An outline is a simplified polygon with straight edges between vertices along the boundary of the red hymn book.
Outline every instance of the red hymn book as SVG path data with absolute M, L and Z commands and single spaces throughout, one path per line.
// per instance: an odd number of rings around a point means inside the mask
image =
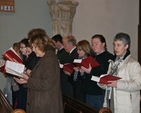
M 70 73 L 71 75 L 73 73 L 74 69 L 73 70 L 74 66 L 74 65 L 70 63 L 65 63 L 67 64 L 62 65 L 64 64 L 60 64 L 60 68 L 61 68 L 66 71 Z
M 120 77 L 115 76 L 108 74 L 104 74 L 106 75 L 101 75 L 100 77 L 94 76 L 92 76 L 91 80 L 102 84 L 110 84 L 109 80 L 110 81 L 115 81 L 121 79 Z
M 8 60 L 19 63 L 23 63 L 23 61 L 15 51 L 11 46 L 11 48 L 4 52 L 2 55 L 6 60 Z
M 96 67 L 100 65 L 92 56 L 89 56 L 89 57 L 82 59 L 74 59 L 73 63 L 78 67 L 81 67 L 82 66 L 86 68 L 89 68 L 89 64 L 90 64 L 92 68 Z

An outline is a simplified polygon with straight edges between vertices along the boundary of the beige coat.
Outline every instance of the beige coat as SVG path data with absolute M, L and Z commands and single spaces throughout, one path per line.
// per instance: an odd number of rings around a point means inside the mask
M 114 94 L 114 113 L 140 113 L 140 98 L 141 80 L 141 69 L 140 64 L 129 55 L 130 56 L 127 56 L 125 60 L 124 60 L 119 64 L 118 71 L 118 76 L 122 78 L 121 80 L 118 80 L 117 84 L 117 88 L 113 88 Z M 107 72 L 110 72 L 111 66 L 111 62 L 109 66 L 109 71 Z M 107 88 L 104 86 L 102 86 L 98 85 L 102 88 Z M 106 105 L 107 100 L 106 102 L 105 100 L 104 105 Z M 105 97 L 107 96 L 106 94 Z M 106 101 L 106 98 L 105 99 Z
M 27 113 L 63 113 L 63 109 L 62 96 L 60 85 L 60 70 L 57 57 L 55 55 L 54 51 L 48 50 L 45 54 L 39 61 L 33 70 L 32 70 L 30 78 L 29 77 L 27 85 L 28 89 L 28 93 L 27 106 Z

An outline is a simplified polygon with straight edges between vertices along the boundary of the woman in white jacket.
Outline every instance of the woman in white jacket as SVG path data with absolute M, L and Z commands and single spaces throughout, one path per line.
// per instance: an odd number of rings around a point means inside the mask
M 129 49 L 130 45 L 130 37 L 128 34 L 124 33 L 119 33 L 115 36 L 113 45 L 114 45 L 115 60 L 113 62 L 111 59 L 109 67 L 108 74 L 112 74 L 112 75 L 121 77 L 123 79 L 121 79 L 117 81 L 109 81 L 109 84 L 99 84 L 100 87 L 106 89 L 104 105 L 102 106 L 107 107 L 109 107 L 112 111 L 112 113 L 140 113 L 140 98 L 141 80 L 141 68 L 139 63 L 131 57 Z

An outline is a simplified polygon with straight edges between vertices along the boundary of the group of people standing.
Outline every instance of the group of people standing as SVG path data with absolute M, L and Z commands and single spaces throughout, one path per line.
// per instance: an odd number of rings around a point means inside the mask
M 103 107 L 109 107 L 112 111 L 112 113 L 134 113 L 132 112 L 139 113 L 140 107 L 139 105 L 140 101 L 141 77 L 141 68 L 139 63 L 131 57 L 130 50 L 129 51 L 131 41 L 129 35 L 125 33 L 119 33 L 114 37 L 113 46 L 114 51 L 114 55 L 107 51 L 106 40 L 103 35 L 99 34 L 95 34 L 91 39 L 91 44 L 85 39 L 77 42 L 75 36 L 70 36 L 62 37 L 59 33 L 51 38 L 46 34 L 45 30 L 38 28 L 37 29 L 33 29 L 28 32 L 28 38 L 20 41 L 20 51 L 23 62 L 26 68 L 23 74 L 22 72 L 23 77 L 21 78 L 14 77 L 14 79 L 19 86 L 18 93 L 13 92 L 16 98 L 19 95 L 17 104 L 21 102 L 27 107 L 22 108 L 28 113 L 34 113 L 38 112 L 45 113 L 63 113 L 62 93 L 70 96 L 91 106 L 95 108 L 99 109 Z M 74 59 L 83 59 L 88 57 L 91 56 L 101 65 L 93 68 L 90 64 L 88 68 L 82 67 L 84 66 L 79 67 L 75 66 L 73 74 L 68 72 L 59 67 L 59 64 L 73 63 Z M 102 84 L 92 81 L 91 78 L 93 75 L 99 77 L 104 74 L 109 74 L 123 78 L 117 81 L 109 81 L 109 84 Z M 57 53 L 55 52 L 57 48 Z
M 58 59 L 55 53 L 55 49 L 56 49 L 54 44 L 43 29 L 37 28 L 38 29 L 33 29 L 28 32 L 28 38 L 25 38 L 21 40 L 18 44 L 19 44 L 18 50 L 15 50 L 23 60 L 23 64 L 25 65 L 25 69 L 22 75 L 24 77 L 20 78 L 15 76 L 12 76 L 12 81 L 14 77 L 14 86 L 12 83 L 12 88 L 16 86 L 17 84 L 18 88 L 19 89 L 15 90 L 12 89 L 13 101 L 13 108 L 15 109 L 20 108 L 26 111 L 26 113 L 34 113 L 38 112 L 47 113 L 63 113 L 63 108 L 62 95 L 60 85 L 60 70 L 59 66 Z M 9 76 L 8 74 L 5 75 Z
M 99 76 L 107 73 L 109 63 L 108 60 L 113 59 L 113 55 L 107 51 L 105 38 L 102 35 L 98 34 L 97 34 L 93 36 L 91 40 L 92 46 L 90 44 L 87 40 L 82 40 L 77 43 L 75 37 L 73 36 L 68 36 L 63 38 L 59 35 L 55 35 L 52 39 L 55 43 L 56 47 L 58 47 L 57 43 L 62 43 L 63 46 L 59 48 L 58 49 L 58 55 L 62 51 L 66 52 L 69 55 L 62 57 L 65 59 L 64 60 L 63 64 L 68 63 L 73 63 L 74 59 L 81 59 L 85 58 L 89 56 L 92 56 L 100 65 L 94 68 L 91 67 L 91 64 L 87 70 L 85 67 L 78 68 L 80 67 L 74 67 L 74 73 L 69 73 L 64 70 L 61 69 L 60 78 L 61 76 L 61 83 L 62 93 L 66 94 L 79 100 L 98 109 L 102 108 L 104 100 L 104 90 L 99 87 L 96 82 L 95 82 L 91 80 L 92 75 Z
M 55 45 L 58 50 L 57 54 L 59 61 L 62 61 L 62 58 L 64 62 L 59 62 L 64 64 L 69 63 L 73 63 L 74 59 L 83 59 L 89 56 L 92 56 L 100 65 L 96 67 L 92 68 L 90 64 L 88 69 L 82 66 L 81 67 L 74 67 L 74 72 L 72 73 L 66 72 L 66 70 L 61 69 L 60 73 L 62 94 L 63 93 L 70 96 L 75 98 L 95 108 L 99 109 L 103 107 L 108 107 L 111 109 L 112 113 L 126 113 L 124 112 L 132 113 L 134 112 L 139 113 L 140 107 L 140 100 L 141 78 L 141 68 L 139 63 L 131 57 L 130 50 L 130 44 L 131 42 L 130 37 L 128 34 L 120 32 L 114 37 L 113 45 L 114 55 L 113 55 L 109 52 L 107 50 L 106 40 L 103 35 L 99 34 L 95 34 L 91 39 L 91 46 L 90 43 L 86 40 L 82 40 L 77 43 L 75 37 L 73 36 L 67 36 L 62 38 L 60 35 L 55 35 L 52 39 Z M 109 81 L 109 84 L 100 84 L 95 82 L 90 79 L 93 75 L 99 77 L 104 74 L 111 74 L 111 75 L 120 77 L 123 79 L 116 81 Z M 64 54 L 66 51 L 66 55 L 60 55 L 62 54 L 60 53 Z M 62 56 L 60 60 L 60 56 Z

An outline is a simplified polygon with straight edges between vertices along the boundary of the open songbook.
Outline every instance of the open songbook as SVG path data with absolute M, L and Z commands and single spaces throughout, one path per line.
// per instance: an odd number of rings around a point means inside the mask
M 25 72 L 24 71 L 25 66 L 23 64 L 14 62 L 7 60 L 5 66 L 6 73 L 7 73 L 20 77 L 22 77 L 21 73 Z
M 78 67 L 81 67 L 82 66 L 86 68 L 89 68 L 89 64 L 90 64 L 92 68 L 93 68 L 100 65 L 92 56 L 89 56 L 89 57 L 82 59 L 74 59 L 73 63 Z
M 10 48 L 1 55 L 7 60 L 9 60 L 15 62 L 22 63 L 23 61 L 15 51 L 12 47 Z
M 61 68 L 66 71 L 70 73 L 71 75 L 73 73 L 74 69 L 73 70 L 74 66 L 72 63 L 67 63 L 65 64 L 60 64 L 60 68 Z
M 108 74 L 104 74 L 106 75 L 101 75 L 100 77 L 96 76 L 92 76 L 91 80 L 102 84 L 109 84 L 110 82 L 108 81 L 113 81 L 121 79 L 120 77 L 115 76 Z

